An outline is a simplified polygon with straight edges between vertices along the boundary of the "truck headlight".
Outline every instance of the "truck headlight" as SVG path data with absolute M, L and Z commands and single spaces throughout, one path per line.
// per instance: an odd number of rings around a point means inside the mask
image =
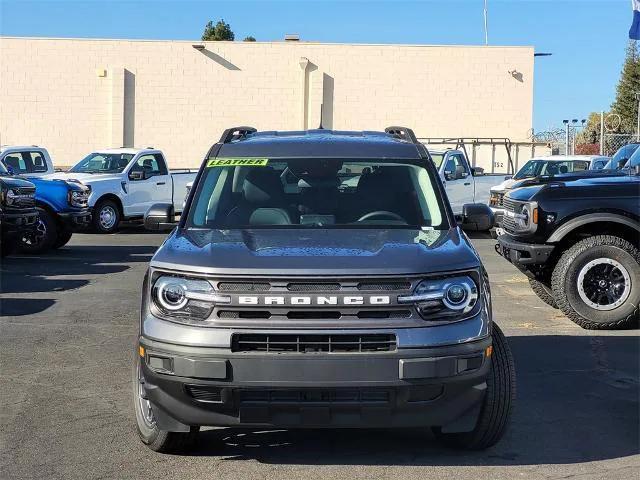
M 518 231 L 527 232 L 534 232 L 537 226 L 538 220 L 538 210 L 536 202 L 530 202 L 521 205 L 514 215 L 514 222 Z
M 5 197 L 5 202 L 7 206 L 13 205 L 15 201 L 17 196 L 13 189 L 9 189 L 6 193 L 4 197 Z
M 490 194 L 489 205 L 492 206 L 497 206 L 499 203 L 499 194 L 494 192 L 491 192 Z
M 86 208 L 88 205 L 88 201 L 89 193 L 86 191 L 70 190 L 68 193 L 68 202 L 71 206 L 79 208 Z
M 162 275 L 157 278 L 153 284 L 151 291 L 153 305 L 159 312 L 161 316 L 168 317 L 200 320 L 204 320 L 208 318 L 217 304 L 228 304 L 232 300 L 229 296 L 217 294 L 210 283 L 205 280 L 166 275 Z
M 479 290 L 476 280 L 466 275 L 423 280 L 416 288 L 412 295 L 398 297 L 398 303 L 408 304 L 412 303 L 425 320 L 457 320 L 475 314 L 478 306 Z

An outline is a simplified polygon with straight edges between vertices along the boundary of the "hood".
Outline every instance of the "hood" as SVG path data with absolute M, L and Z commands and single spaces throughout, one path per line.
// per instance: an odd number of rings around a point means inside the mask
M 176 270 L 227 275 L 407 275 L 477 268 L 480 264 L 479 258 L 466 236 L 455 228 L 448 230 L 370 230 L 348 229 L 261 229 L 228 231 L 196 229 L 177 229 L 168 237 L 152 259 L 151 266 Z
M 0 176 L 0 183 L 5 189 L 16 188 L 29 188 L 27 187 L 35 188 L 35 185 L 31 182 L 24 179 L 19 178 L 12 176 Z
M 49 180 L 57 179 L 62 180 L 77 180 L 84 184 L 88 185 L 100 181 L 118 179 L 120 178 L 120 174 L 115 173 L 95 174 L 85 173 L 63 172 L 59 172 L 41 177 Z
M 553 175 L 548 175 L 529 178 L 518 181 L 511 188 L 517 188 L 521 186 L 547 184 L 553 182 L 570 182 L 581 179 L 602 178 L 616 178 L 625 175 L 621 172 L 617 171 L 595 170 L 587 170 L 579 172 Z
M 503 192 L 512 188 L 513 185 L 519 181 L 517 181 L 512 178 L 510 179 L 504 180 L 503 182 L 498 185 L 491 187 L 490 191 L 493 192 Z

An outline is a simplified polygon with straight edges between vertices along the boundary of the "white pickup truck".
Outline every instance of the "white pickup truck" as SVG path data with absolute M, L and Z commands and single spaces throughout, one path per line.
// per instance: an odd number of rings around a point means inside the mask
M 496 174 L 486 175 L 482 168 L 470 166 L 464 151 L 460 150 L 428 150 L 442 180 L 454 214 L 461 215 L 463 204 L 478 203 L 488 204 L 489 200 L 491 187 L 499 184 L 505 180 L 505 174 Z
M 45 177 L 69 180 L 77 180 L 90 187 L 89 207 L 93 208 L 92 222 L 96 231 L 103 233 L 114 233 L 121 221 L 141 219 L 149 207 L 156 203 L 174 203 L 176 214 L 182 211 L 186 185 L 195 179 L 197 171 L 189 169 L 169 170 L 163 154 L 160 150 L 154 149 L 115 148 L 92 152 L 68 171 L 49 175 Z
M 39 177 L 51 174 L 55 171 L 51 157 L 49 153 L 45 148 L 34 145 L 29 146 L 4 146 L 0 147 L 0 160 L 6 167 L 11 168 L 12 172 L 17 175 L 23 175 L 31 177 Z

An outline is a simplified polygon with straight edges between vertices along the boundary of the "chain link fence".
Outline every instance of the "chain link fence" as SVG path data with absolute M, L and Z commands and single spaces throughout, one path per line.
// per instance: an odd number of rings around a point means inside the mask
M 611 156 L 615 154 L 617 150 L 629 143 L 637 140 L 637 134 L 604 134 L 604 143 L 603 154 L 607 156 Z

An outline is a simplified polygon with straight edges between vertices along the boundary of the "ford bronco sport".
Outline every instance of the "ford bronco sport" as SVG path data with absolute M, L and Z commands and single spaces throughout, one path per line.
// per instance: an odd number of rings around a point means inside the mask
M 153 450 L 167 452 L 191 446 L 201 426 L 264 428 L 428 427 L 447 444 L 470 449 L 488 448 L 501 438 L 508 423 L 515 392 L 515 374 L 511 354 L 503 333 L 493 322 L 488 276 L 474 248 L 456 221 L 429 153 L 409 128 L 391 127 L 384 132 L 347 132 L 337 131 L 259 132 L 246 126 L 227 130 L 209 152 L 197 176 L 178 225 L 154 255 L 143 286 L 138 352 L 133 371 L 133 397 L 139 438 Z M 460 223 L 474 230 L 490 228 L 493 217 L 488 205 L 465 205 Z M 173 204 L 151 206 L 144 219 L 148 229 L 172 228 Z

